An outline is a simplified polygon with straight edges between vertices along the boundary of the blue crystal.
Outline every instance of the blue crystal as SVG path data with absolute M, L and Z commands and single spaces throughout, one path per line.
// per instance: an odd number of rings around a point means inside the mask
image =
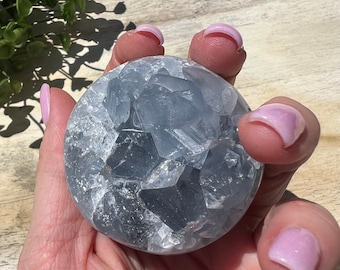
M 244 100 L 232 86 L 220 77 L 194 62 L 164 55 L 139 59 L 120 66 L 102 77 L 89 87 L 72 112 L 65 135 L 65 162 L 67 181 L 72 196 L 80 211 L 94 228 L 115 240 L 130 247 L 155 254 L 176 254 L 189 252 L 210 244 L 228 232 L 243 216 L 255 195 L 262 175 L 263 166 L 248 155 L 240 143 L 237 132 L 237 123 L 241 116 L 250 109 Z

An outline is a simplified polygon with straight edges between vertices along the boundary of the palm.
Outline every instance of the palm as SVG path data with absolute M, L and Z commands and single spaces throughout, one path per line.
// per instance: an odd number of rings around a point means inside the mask
M 158 256 L 138 251 L 125 247 L 94 230 L 82 217 L 69 198 L 61 205 L 56 205 L 55 209 L 68 209 L 68 213 L 63 212 L 59 215 L 55 216 L 56 220 L 51 220 L 50 226 L 46 226 L 46 232 L 40 231 L 41 235 L 49 236 L 45 241 L 43 249 L 46 255 L 43 261 L 42 259 L 36 268 L 43 269 L 47 266 L 54 269 L 65 268 L 72 269 L 131 269 L 224 269 L 228 264 L 228 269 L 236 269 L 239 267 L 246 267 L 251 261 L 256 256 L 252 233 L 243 228 L 241 223 L 229 234 L 206 248 L 187 254 L 172 256 Z M 255 260 L 251 269 L 255 269 L 256 259 Z M 243 258 L 245 254 L 248 254 L 248 258 Z M 68 206 L 64 203 L 71 203 Z

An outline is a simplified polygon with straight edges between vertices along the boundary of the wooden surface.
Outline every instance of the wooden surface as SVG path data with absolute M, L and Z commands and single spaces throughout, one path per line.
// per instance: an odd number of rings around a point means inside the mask
M 109 48 L 117 34 L 131 22 L 136 24 L 151 23 L 159 27 L 164 33 L 166 54 L 185 57 L 192 35 L 212 23 L 219 22 L 227 22 L 237 27 L 243 36 L 248 58 L 243 70 L 237 79 L 236 86 L 245 97 L 251 106 L 255 108 L 272 97 L 279 95 L 289 96 L 301 102 L 314 111 L 321 123 L 322 133 L 320 142 L 313 156 L 298 172 L 288 188 L 299 196 L 312 200 L 326 207 L 340 223 L 340 67 L 340 8 L 339 1 L 281 1 L 277 0 L 269 1 L 260 0 L 216 1 L 191 0 L 187 1 L 169 0 L 125 0 L 127 10 L 121 14 L 116 14 L 112 11 L 117 2 L 105 0 L 99 0 L 88 5 L 93 9 L 91 15 L 97 24 L 98 30 L 82 28 L 84 35 L 77 42 L 87 46 L 82 48 L 76 67 L 71 65 L 71 60 L 52 76 L 43 75 L 32 79 L 32 87 L 36 91 L 43 80 L 52 81 L 51 86 L 58 86 L 61 80 L 65 89 L 69 91 L 78 99 L 81 91 L 70 91 L 79 88 L 83 81 L 92 81 L 100 75 L 110 55 Z M 42 132 L 32 119 L 41 120 L 37 100 L 29 99 L 26 104 L 34 106 L 32 112 L 25 118 L 16 119 L 16 124 L 24 126 L 29 121 L 30 125 L 25 131 L 6 138 L 0 136 L 0 269 L 15 269 L 29 223 L 32 206 L 38 150 L 30 148 L 30 144 L 42 136 Z M 6 130 L 12 120 L 0 110 L 0 125 L 3 125 L 2 131 Z M 106 47 L 98 50 L 95 46 Z M 92 55 L 86 54 L 92 50 Z M 40 96 L 35 92 L 34 97 Z M 16 106 L 23 106 L 22 102 Z

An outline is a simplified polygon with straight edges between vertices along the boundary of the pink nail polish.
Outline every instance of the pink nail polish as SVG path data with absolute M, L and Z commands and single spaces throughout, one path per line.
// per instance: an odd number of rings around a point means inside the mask
M 235 42 L 237 46 L 237 50 L 241 50 L 239 49 L 243 48 L 243 40 L 239 32 L 233 27 L 227 24 L 219 23 L 218 23 L 210 25 L 208 28 L 206 28 L 204 32 L 204 36 L 206 36 L 210 34 L 218 33 L 222 33 L 232 38 Z
M 284 104 L 274 103 L 270 103 L 262 106 L 256 110 L 250 113 L 249 118 L 250 122 L 261 122 L 273 128 L 280 136 L 283 142 L 285 148 L 287 148 L 294 144 L 299 137 L 305 129 L 305 121 L 302 115 L 294 108 L 290 106 Z
M 41 85 L 40 92 L 40 102 L 42 118 L 43 122 L 45 125 L 46 126 L 48 122 L 50 113 L 50 86 L 47 84 L 45 83 Z
M 316 269 L 320 256 L 320 247 L 318 242 L 315 238 L 312 233 L 305 229 L 295 227 L 297 228 L 289 228 L 281 232 L 277 237 L 272 245 L 269 250 L 269 258 L 274 262 L 286 267 L 290 270 L 311 270 Z
M 162 33 L 159 29 L 152 25 L 148 24 L 143 24 L 139 26 L 135 29 L 135 32 L 148 32 L 154 35 L 159 41 L 159 42 L 161 46 L 164 42 L 164 38 Z

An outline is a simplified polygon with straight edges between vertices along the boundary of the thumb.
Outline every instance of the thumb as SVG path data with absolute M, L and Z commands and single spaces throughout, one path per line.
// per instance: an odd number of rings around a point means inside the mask
M 57 88 L 51 88 L 46 84 L 42 84 L 40 100 L 43 120 L 46 126 L 44 137 L 40 148 L 35 191 L 35 196 L 31 224 L 29 233 L 40 234 L 42 230 L 56 226 L 60 223 L 64 222 L 66 218 L 71 218 L 75 213 L 76 209 L 71 207 L 73 204 L 72 200 L 67 190 L 65 175 L 63 151 L 63 143 L 65 130 L 69 116 L 75 104 L 73 98 L 65 92 Z
M 79 254 L 88 254 L 89 244 L 91 244 L 92 230 L 89 224 L 83 224 L 83 219 L 74 204 L 67 188 L 64 164 L 63 148 L 64 140 L 64 135 L 70 114 L 75 104 L 75 102 L 70 95 L 58 88 L 50 88 L 46 83 L 41 87 L 40 100 L 43 120 L 46 126 L 46 130 L 44 136 L 40 149 L 33 209 L 30 227 L 18 263 L 18 269 L 37 269 L 37 264 L 39 269 L 44 265 L 49 265 L 50 262 L 55 263 L 57 254 L 62 265 L 69 263 L 67 260 L 72 255 L 61 252 L 67 244 L 72 244 L 77 235 L 81 235 L 82 243 L 88 244 L 80 246 L 88 250 Z M 73 250 L 71 245 L 69 250 Z
M 326 209 L 314 203 L 300 199 L 294 199 L 286 201 L 282 201 L 271 208 L 263 223 L 256 232 L 257 245 L 258 249 L 258 256 L 262 269 L 307 269 L 320 269 L 324 270 L 329 269 L 335 269 L 340 261 L 340 253 L 339 249 L 340 243 L 340 231 L 339 226 L 334 218 Z

